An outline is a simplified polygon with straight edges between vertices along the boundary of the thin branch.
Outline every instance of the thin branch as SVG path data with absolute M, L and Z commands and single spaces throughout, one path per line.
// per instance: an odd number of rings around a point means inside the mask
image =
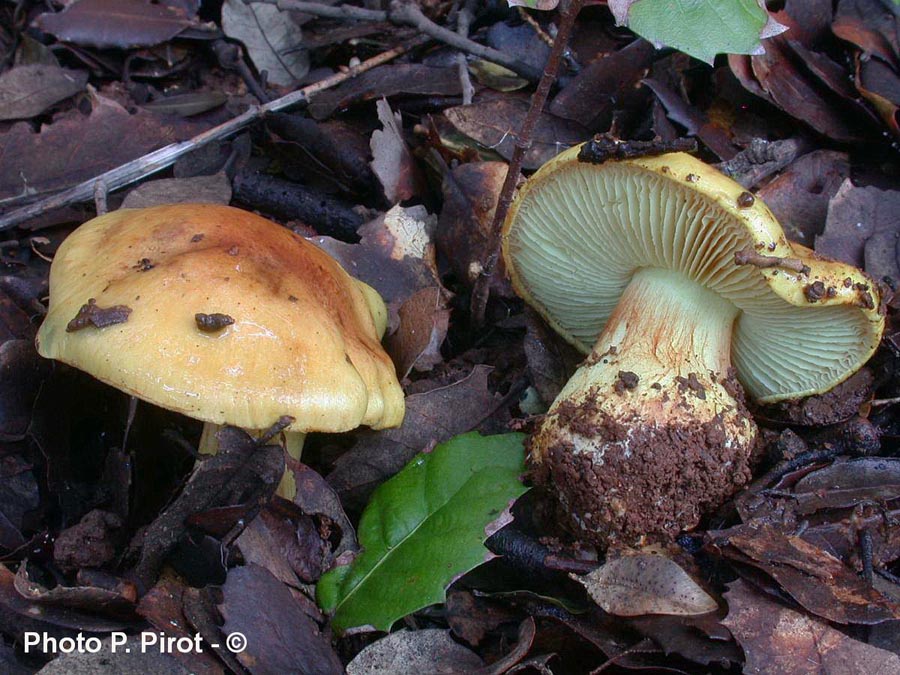
M 734 260 L 736 265 L 751 265 L 761 268 L 768 268 L 777 267 L 794 271 L 799 273 L 808 275 L 811 269 L 801 260 L 797 258 L 789 258 L 763 255 L 759 253 L 751 247 L 748 247 L 739 251 L 734 254 Z
M 241 130 L 260 119 L 265 114 L 282 110 L 306 102 L 312 97 L 376 66 L 382 65 L 425 41 L 418 39 L 377 55 L 357 65 L 270 102 L 250 109 L 226 122 L 203 132 L 191 139 L 166 146 L 83 182 L 73 187 L 44 198 L 0 216 L 0 232 L 48 211 L 92 199 L 97 182 L 102 182 L 108 191 L 119 189 L 173 165 L 177 159 L 194 150 L 211 142 L 223 139 Z
M 389 21 L 393 23 L 412 26 L 432 38 L 477 57 L 503 66 L 530 81 L 538 81 L 541 76 L 541 71 L 501 51 L 477 43 L 435 23 L 426 17 L 415 3 L 404 0 L 392 0 L 388 11 L 370 10 L 348 5 L 329 6 L 314 2 L 307 2 L 300 0 L 262 0 L 276 5 L 283 10 L 292 10 L 320 17 L 350 20 Z
M 468 105 L 472 103 L 475 91 L 470 78 L 467 59 L 465 54 L 461 50 L 457 55 L 457 65 L 462 93 L 462 101 L 463 105 Z M 471 22 L 473 18 L 474 10 L 475 0 L 465 0 L 459 10 L 458 15 L 456 29 L 457 34 L 464 38 L 468 38 Z
M 502 227 L 510 207 L 525 154 L 533 143 L 533 134 L 558 71 L 562 54 L 566 47 L 576 18 L 585 0 L 571 0 L 562 14 L 559 27 L 539 83 L 531 99 L 531 103 L 518 135 L 513 153 L 509 163 L 505 180 L 502 186 L 491 227 L 490 243 L 487 249 L 489 253 L 473 289 L 470 307 L 473 327 L 477 329 L 483 325 L 490 288 L 490 282 L 500 256 L 501 237 Z

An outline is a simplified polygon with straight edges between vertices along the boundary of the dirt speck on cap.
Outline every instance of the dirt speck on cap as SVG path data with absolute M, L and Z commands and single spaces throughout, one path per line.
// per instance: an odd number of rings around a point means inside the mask
M 627 391 L 633 390 L 638 386 L 639 378 L 636 373 L 629 371 L 619 371 L 614 386 L 614 391 L 621 396 Z
M 120 305 L 104 308 L 97 306 L 96 299 L 90 298 L 87 303 L 81 307 L 76 315 L 66 326 L 66 332 L 74 332 L 90 327 L 103 328 L 108 326 L 126 322 L 132 310 L 129 306 Z
M 217 332 L 234 323 L 234 319 L 229 315 L 221 313 L 213 313 L 209 314 L 201 313 L 195 313 L 195 321 L 199 330 L 209 333 Z

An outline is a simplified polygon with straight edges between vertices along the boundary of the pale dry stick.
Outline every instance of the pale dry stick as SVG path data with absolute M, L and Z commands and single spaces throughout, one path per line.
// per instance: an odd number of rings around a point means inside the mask
M 292 10 L 320 17 L 348 20 L 389 21 L 393 23 L 411 26 L 432 38 L 450 46 L 491 62 L 501 65 L 530 81 L 537 81 L 541 76 L 541 71 L 503 52 L 473 41 L 435 23 L 426 17 L 415 3 L 407 0 L 392 0 L 388 11 L 372 10 L 346 5 L 333 6 L 299 0 L 261 0 L 284 10 Z
M 490 291 L 490 282 L 499 260 L 503 224 L 510 207 L 525 154 L 532 144 L 534 131 L 558 71 L 562 54 L 566 47 L 576 18 L 585 0 L 570 0 L 562 14 L 559 26 L 541 78 L 532 96 L 530 106 L 519 132 L 491 224 L 490 238 L 487 250 L 488 256 L 475 283 L 470 304 L 472 326 L 477 330 L 484 324 L 485 312 Z
M 470 78 L 467 59 L 465 53 L 461 51 L 457 55 L 457 64 L 462 93 L 462 104 L 467 105 L 471 104 L 474 96 L 475 90 Z M 461 37 L 467 38 L 469 33 L 475 1 L 473 0 L 463 0 L 463 3 L 458 12 L 456 31 Z
M 102 181 L 108 191 L 119 189 L 149 176 L 174 164 L 177 159 L 194 150 L 211 142 L 223 139 L 245 128 L 268 113 L 279 111 L 306 102 L 314 95 L 343 83 L 361 73 L 388 62 L 427 40 L 420 38 L 379 54 L 359 64 L 268 103 L 253 107 L 229 121 L 205 131 L 191 139 L 171 144 L 129 162 L 72 187 L 9 212 L 0 216 L 0 231 L 8 229 L 47 211 L 92 199 L 98 181 Z M 23 200 L 8 200 L 6 206 Z
M 95 205 L 96 214 L 99 216 L 104 215 L 108 212 L 108 187 L 105 180 L 101 177 L 95 181 L 93 192 L 93 197 Z

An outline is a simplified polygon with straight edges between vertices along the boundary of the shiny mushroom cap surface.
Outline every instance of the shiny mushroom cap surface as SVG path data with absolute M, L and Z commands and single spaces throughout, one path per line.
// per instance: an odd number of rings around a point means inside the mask
M 333 258 L 290 230 L 245 210 L 210 204 L 179 204 L 139 209 L 121 209 L 84 223 L 62 243 L 51 266 L 49 312 L 36 338 L 41 355 L 67 363 L 138 398 L 206 422 L 235 425 L 247 429 L 265 429 L 285 414 L 296 418 L 288 430 L 338 432 L 365 425 L 378 429 L 400 425 L 404 414 L 404 398 L 391 361 L 380 344 L 388 313 L 376 291 L 349 276 Z

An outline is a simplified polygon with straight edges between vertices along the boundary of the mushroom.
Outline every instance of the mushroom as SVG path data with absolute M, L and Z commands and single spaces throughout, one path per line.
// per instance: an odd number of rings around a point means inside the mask
M 364 424 L 376 429 L 398 426 L 404 417 L 404 398 L 391 361 L 379 343 L 388 322 L 385 304 L 374 289 L 350 277 L 328 254 L 287 229 L 254 214 L 234 208 L 209 204 L 179 204 L 138 209 L 121 209 L 84 223 L 61 244 L 51 267 L 49 311 L 36 339 L 41 356 L 62 361 L 138 398 L 206 422 L 201 451 L 214 445 L 214 425 L 230 424 L 249 430 L 267 429 L 283 415 L 294 418 L 286 430 L 286 449 L 299 459 L 305 432 L 343 432 Z M 287 474 L 278 491 L 289 499 L 296 492 Z
M 536 479 L 555 491 L 577 534 L 600 545 L 668 539 L 697 525 L 703 514 L 717 508 L 748 479 L 758 431 L 745 405 L 744 392 L 763 404 L 824 392 L 853 374 L 876 350 L 885 323 L 876 286 L 861 271 L 789 243 L 769 209 L 738 184 L 684 152 L 597 161 L 589 144 L 568 150 L 543 166 L 518 192 L 503 228 L 503 254 L 515 289 L 559 334 L 588 356 L 554 402 L 529 443 Z

